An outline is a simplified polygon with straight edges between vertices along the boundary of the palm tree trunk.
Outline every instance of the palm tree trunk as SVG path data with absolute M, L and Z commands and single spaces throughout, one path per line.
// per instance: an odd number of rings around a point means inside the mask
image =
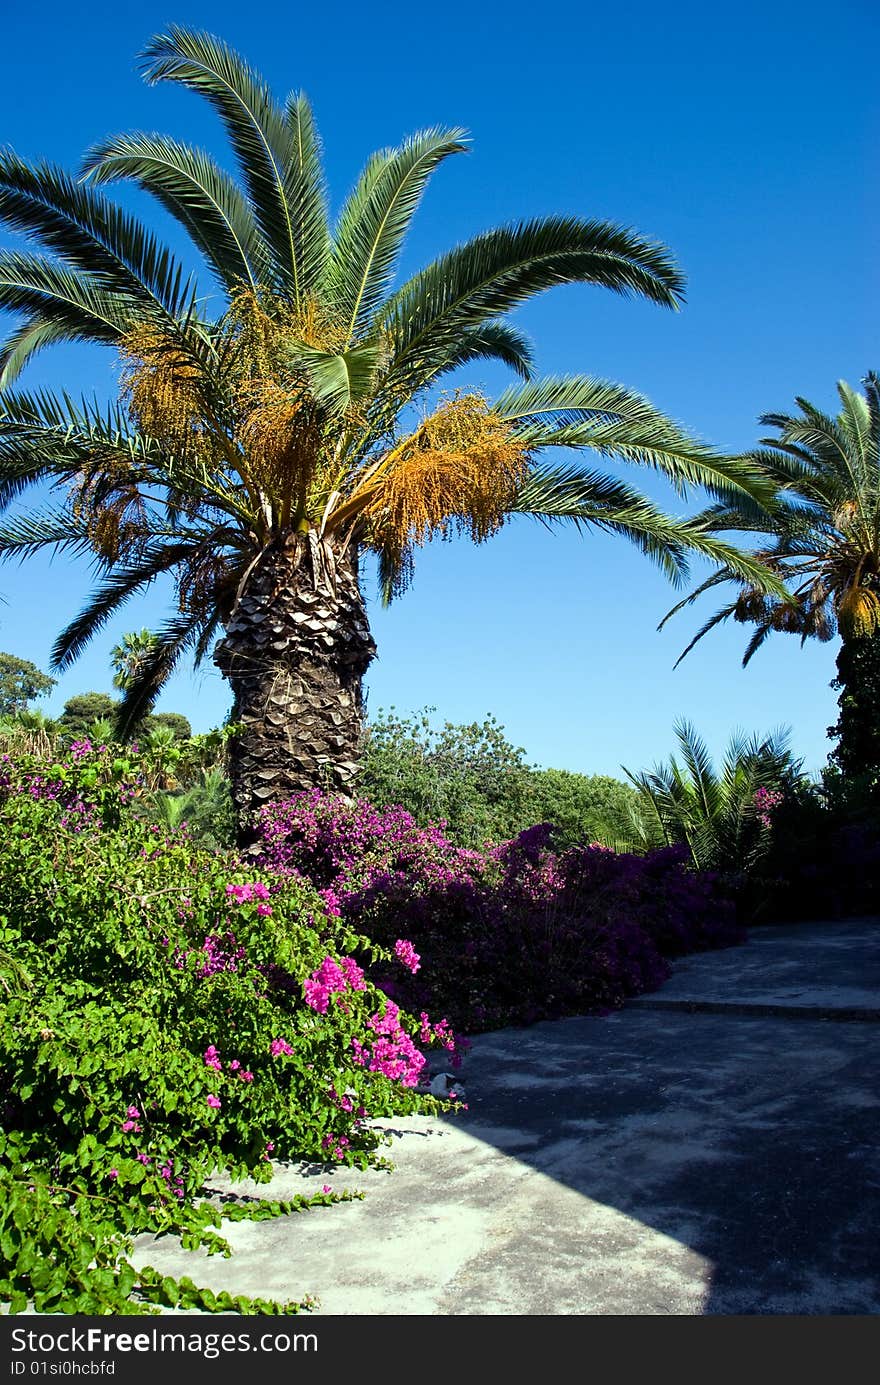
M 230 742 L 230 770 L 240 846 L 254 840 L 257 813 L 266 803 L 315 786 L 350 794 L 358 765 L 363 716 L 362 679 L 375 653 L 359 583 L 357 554 L 352 545 L 346 552 L 312 533 L 288 533 L 261 554 L 247 576 L 213 659 L 234 691 L 233 721 L 243 724 L 243 731 Z
M 827 733 L 838 742 L 830 757 L 847 781 L 859 783 L 870 801 L 880 803 L 880 633 L 868 636 L 843 638 L 837 660 L 837 676 L 831 686 L 839 691 L 838 705 L 840 710 L 838 722 Z

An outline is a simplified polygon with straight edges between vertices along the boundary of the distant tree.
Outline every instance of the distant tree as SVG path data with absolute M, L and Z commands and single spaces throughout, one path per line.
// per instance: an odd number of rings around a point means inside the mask
M 752 869 L 771 846 L 772 817 L 779 806 L 800 789 L 803 779 L 801 762 L 792 759 L 787 732 L 777 731 L 761 739 L 738 732 L 732 736 L 719 772 L 713 764 L 705 744 L 692 725 L 683 720 L 674 727 L 682 760 L 672 756 L 667 763 L 637 774 L 626 772 L 638 790 L 650 801 L 669 844 L 686 843 L 697 869 L 740 872 Z
M 42 672 L 32 663 L 7 653 L 0 653 L 0 716 L 12 716 L 26 709 L 31 700 L 47 694 L 55 685 L 57 680 Z
M 481 723 L 457 725 L 447 722 L 438 731 L 430 722 L 431 707 L 412 717 L 398 717 L 393 708 L 369 723 L 364 740 L 362 768 L 358 783 L 358 792 L 379 806 L 402 805 L 420 822 L 444 820 L 452 839 L 472 846 L 488 839 L 499 840 L 515 833 L 528 820 L 529 767 L 524 759 L 525 752 L 508 741 L 502 726 L 490 715 Z
M 95 723 L 104 723 L 100 739 L 104 741 L 114 739 L 113 729 L 121 703 L 104 692 L 88 692 L 69 699 L 58 721 L 58 730 L 70 740 L 89 736 Z M 192 734 L 190 722 L 184 715 L 174 712 L 152 713 L 144 718 L 132 729 L 132 740 L 145 735 L 158 728 L 167 728 L 173 732 L 175 740 L 187 740 Z M 108 728 L 112 734 L 103 734 Z
M 106 693 L 92 691 L 70 698 L 65 704 L 58 721 L 58 728 L 62 735 L 73 740 L 85 738 L 94 722 L 104 720 L 113 721 L 118 704 Z
M 457 725 L 446 721 L 441 730 L 432 727 L 430 707 L 414 716 L 400 717 L 393 711 L 380 713 L 367 727 L 358 792 L 379 806 L 401 805 L 420 822 L 445 820 L 450 838 L 467 845 L 507 838 L 536 823 L 552 822 L 558 848 L 593 840 L 619 846 L 632 843 L 641 848 L 663 842 L 652 812 L 647 819 L 641 795 L 629 785 L 608 776 L 582 774 L 558 769 L 541 769 L 528 763 L 524 751 L 509 741 L 503 727 L 490 715 L 480 723 Z
M 788 597 L 769 593 L 723 564 L 678 604 L 669 615 L 694 601 L 701 593 L 732 583 L 736 593 L 701 626 L 684 653 L 727 618 L 754 627 L 743 658 L 744 665 L 774 632 L 795 634 L 801 641 L 840 639 L 834 688 L 839 692 L 839 718 L 828 734 L 838 743 L 829 758 L 847 783 L 862 790 L 875 809 L 880 806 L 880 375 L 870 370 L 863 380 L 864 394 L 843 381 L 837 383 L 840 411 L 832 416 L 803 397 L 796 398 L 798 413 L 767 413 L 759 421 L 775 431 L 746 457 L 763 471 L 777 491 L 774 505 L 759 510 L 742 498 L 714 505 L 698 521 L 714 530 L 760 533 L 762 540 L 751 556 L 787 585 Z

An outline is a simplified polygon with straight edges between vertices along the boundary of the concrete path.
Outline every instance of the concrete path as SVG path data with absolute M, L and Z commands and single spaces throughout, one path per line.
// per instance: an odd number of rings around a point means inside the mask
M 227 1262 L 140 1239 L 137 1260 L 220 1288 L 285 1298 L 318 1295 L 321 1313 L 337 1315 L 528 1315 L 875 1314 L 880 1312 L 880 1062 L 880 920 L 757 929 L 744 947 L 683 959 L 668 985 L 607 1018 L 573 1018 L 476 1038 L 461 1073 L 471 1109 L 453 1120 L 411 1119 L 391 1127 L 395 1172 L 360 1175 L 281 1169 L 271 1185 L 244 1190 L 280 1197 L 324 1184 L 364 1188 L 367 1199 L 270 1222 L 233 1224 L 228 1233 L 236 1254 Z

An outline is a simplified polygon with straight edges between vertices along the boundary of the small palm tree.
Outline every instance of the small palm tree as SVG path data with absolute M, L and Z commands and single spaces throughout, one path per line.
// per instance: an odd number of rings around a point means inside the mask
M 715 455 L 627 388 L 579 374 L 533 380 L 531 347 L 505 314 L 552 285 L 584 281 L 675 309 L 682 299 L 683 278 L 664 247 L 609 222 L 554 216 L 490 230 L 451 250 L 393 290 L 391 281 L 404 237 L 432 171 L 466 146 L 460 129 L 430 129 L 372 157 L 333 225 L 328 218 L 319 143 L 308 101 L 295 93 L 280 107 L 261 78 L 223 42 L 175 27 L 150 43 L 143 60 L 148 82 L 174 82 L 203 96 L 221 117 L 239 167 L 239 181 L 191 145 L 145 133 L 108 139 L 85 160 L 85 183 L 43 163 L 32 167 L 8 152 L 0 157 L 0 221 L 35 238 L 50 254 L 0 252 L 0 305 L 24 315 L 0 355 L 0 385 L 8 387 L 36 351 L 55 342 L 81 338 L 114 347 L 122 364 L 122 398 L 109 408 L 52 394 L 6 392 L 0 417 L 0 501 L 6 503 L 34 482 L 68 490 L 63 506 L 8 522 L 0 531 L 0 556 L 22 556 L 51 545 L 94 557 L 101 580 L 82 612 L 55 642 L 54 666 L 64 669 L 122 604 L 166 572 L 176 577 L 178 605 L 126 689 L 120 729 L 138 722 L 185 651 L 213 658 L 234 689 L 233 720 L 244 727 L 229 755 L 235 802 L 243 825 L 268 798 L 321 781 L 346 792 L 357 770 L 362 716 L 361 680 L 375 652 L 361 589 L 361 555 L 375 553 L 386 600 L 405 589 L 419 544 L 460 531 L 482 543 L 515 514 L 621 534 L 679 578 L 689 551 L 705 552 L 775 590 L 779 584 L 697 524 L 671 519 L 627 483 L 574 461 L 546 461 L 546 448 L 582 449 L 664 472 L 676 485 L 703 484 L 720 498 L 764 493 L 752 464 Z M 104 197 L 100 186 L 125 178 L 154 197 L 189 233 L 221 297 L 217 312 L 144 226 Z M 437 387 L 452 370 L 481 359 L 499 359 L 524 379 L 491 404 L 475 389 L 443 397 Z
M 138 632 L 129 632 L 123 636 L 121 642 L 111 650 L 111 664 L 114 669 L 113 686 L 123 692 L 136 685 L 140 671 L 153 653 L 157 642 L 157 637 L 145 627 Z
M 687 844 L 695 866 L 700 870 L 745 871 L 752 867 L 769 847 L 772 811 L 800 778 L 800 764 L 793 761 L 786 734 L 779 731 L 761 739 L 738 732 L 731 739 L 719 773 L 714 766 L 705 744 L 691 724 L 684 720 L 674 726 L 682 762 L 671 756 L 668 763 L 636 774 L 624 771 L 649 803 L 668 844 L 680 842 Z
M 732 581 L 738 593 L 705 622 L 682 655 L 682 659 L 705 634 L 727 618 L 755 627 L 742 659 L 744 665 L 776 630 L 826 642 L 838 635 L 841 642 L 837 660 L 840 719 L 830 731 L 839 743 L 832 757 L 846 777 L 863 776 L 880 792 L 880 380 L 870 371 L 861 394 L 842 380 L 837 386 L 841 410 L 833 417 L 803 398 L 796 399 L 799 414 L 766 413 L 759 422 L 776 430 L 777 436 L 764 438 L 749 459 L 764 470 L 777 493 L 773 506 L 760 509 L 742 499 L 718 504 L 701 518 L 715 531 L 755 531 L 767 537 L 752 556 L 787 585 L 788 600 L 759 587 L 723 564 L 668 614 L 672 615 L 704 592 Z

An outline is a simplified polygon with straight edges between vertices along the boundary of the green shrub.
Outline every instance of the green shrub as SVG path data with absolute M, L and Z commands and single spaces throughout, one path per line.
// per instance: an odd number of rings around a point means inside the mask
M 456 725 L 447 721 L 440 730 L 432 727 L 429 708 L 412 717 L 382 712 L 367 727 L 358 789 L 363 797 L 379 807 L 402 806 L 422 826 L 441 821 L 450 840 L 465 847 L 503 841 L 536 824 L 549 821 L 555 828 L 554 842 L 561 848 L 593 841 L 616 847 L 631 845 L 644 850 L 664 840 L 652 821 L 647 828 L 640 795 L 630 786 L 611 777 L 529 766 L 523 749 L 513 746 L 501 725 L 490 715 L 481 723 Z
M 554 825 L 554 843 L 559 849 L 595 842 L 621 850 L 632 849 L 646 850 L 663 844 L 663 835 L 657 828 L 655 815 L 645 813 L 643 796 L 632 787 L 610 776 L 585 774 L 556 769 L 535 770 L 531 772 L 527 811 L 529 821 L 521 824 L 522 828 L 535 823 L 548 822 Z
M 143 1232 L 178 1235 L 184 1245 L 228 1253 L 217 1206 L 205 1195 L 206 1181 L 216 1172 L 266 1181 L 275 1158 L 303 1158 L 363 1167 L 375 1161 L 383 1138 L 368 1124 L 370 1117 L 438 1107 L 427 1097 L 356 1061 L 355 1050 L 394 1011 L 358 967 L 390 956 L 327 912 L 313 888 L 295 877 L 266 884 L 230 853 L 205 851 L 183 834 L 166 835 L 129 811 L 138 793 L 136 760 L 83 750 L 79 758 L 52 766 L 0 760 L 0 1295 L 16 1311 L 99 1313 L 149 1311 L 152 1303 L 252 1312 L 297 1311 L 301 1306 L 231 1298 L 135 1269 L 128 1260 L 132 1237 Z M 330 1193 L 282 1204 L 262 1200 L 223 1208 L 223 1215 L 263 1217 L 336 1200 Z M 321 991 L 315 978 L 341 965 L 352 984 Z M 424 1025 L 401 1015 L 391 1028 L 424 1038 Z
M 358 789 L 361 796 L 380 806 L 402 806 L 421 824 L 442 820 L 451 839 L 464 845 L 477 845 L 488 839 L 501 840 L 513 835 L 527 813 L 530 773 L 523 751 L 509 743 L 501 726 L 490 715 L 481 724 L 457 725 L 447 722 L 438 731 L 430 723 L 431 707 L 412 717 L 399 717 L 392 708 L 389 713 L 381 712 L 366 730 Z

